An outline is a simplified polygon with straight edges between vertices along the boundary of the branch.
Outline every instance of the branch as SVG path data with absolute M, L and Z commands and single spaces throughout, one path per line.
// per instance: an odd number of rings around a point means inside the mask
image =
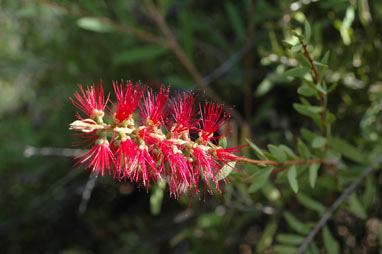
M 320 82 L 319 78 L 319 74 L 317 69 L 311 56 L 307 49 L 307 45 L 301 40 L 300 39 L 300 44 L 302 45 L 304 52 L 305 55 L 309 61 L 310 62 L 313 75 L 315 81 L 315 85 L 318 86 Z M 322 133 L 323 137 L 327 138 L 327 130 L 325 118 L 326 112 L 326 108 L 324 104 L 324 96 L 322 92 L 318 91 L 320 107 L 322 108 L 321 114 L 321 119 Z M 324 149 L 325 154 L 328 148 L 328 143 L 327 140 Z
M 366 168 L 359 177 L 354 180 L 344 191 L 340 196 L 332 205 L 328 211 L 326 212 L 313 229 L 306 238 L 302 245 L 300 247 L 298 251 L 298 254 L 303 254 L 306 249 L 315 236 L 318 232 L 326 223 L 328 221 L 332 214 L 339 206 L 359 184 L 368 174 L 372 172 L 372 170 L 382 162 L 382 157 L 378 157 L 372 164 L 372 165 Z

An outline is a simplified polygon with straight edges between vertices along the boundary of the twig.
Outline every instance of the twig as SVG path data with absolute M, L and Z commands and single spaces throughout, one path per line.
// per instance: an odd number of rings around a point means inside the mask
M 309 61 L 310 62 L 313 75 L 315 81 L 315 85 L 318 86 L 320 82 L 319 78 L 319 74 L 317 69 L 311 56 L 307 49 L 307 45 L 301 40 L 300 39 L 300 44 L 302 45 L 304 52 L 305 55 Z M 325 118 L 326 112 L 326 108 L 324 104 L 324 96 L 322 92 L 318 91 L 320 107 L 322 108 L 322 110 L 320 114 L 321 118 L 322 133 L 323 137 L 327 138 L 327 130 Z M 325 154 L 326 153 L 328 148 L 328 143 L 326 139 L 324 150 Z
M 26 146 L 24 149 L 24 157 L 28 158 L 34 156 L 57 156 L 70 157 L 74 157 L 79 156 L 87 151 L 88 150 L 80 149 L 62 148 L 44 147 L 40 148 L 31 146 Z
M 298 254 L 303 254 L 306 249 L 315 236 L 318 232 L 326 223 L 331 216 L 332 214 L 339 206 L 349 195 L 358 185 L 368 174 L 372 172 L 372 170 L 382 162 L 382 157 L 378 157 L 372 164 L 372 165 L 368 167 L 349 185 L 339 197 L 332 205 L 329 210 L 325 213 L 306 238 L 302 245 L 300 247 L 298 251 Z
M 78 210 L 81 215 L 85 213 L 87 209 L 89 200 L 90 200 L 91 195 L 96 183 L 97 177 L 93 175 L 94 176 L 90 176 L 84 188 L 82 193 L 82 197 Z

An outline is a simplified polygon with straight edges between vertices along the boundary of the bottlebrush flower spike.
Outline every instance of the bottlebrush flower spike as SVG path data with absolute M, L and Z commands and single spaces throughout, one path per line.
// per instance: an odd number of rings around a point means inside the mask
M 87 87 L 85 91 L 80 84 L 79 87 L 81 94 L 78 92 L 73 93 L 76 100 L 70 98 L 74 106 L 75 106 L 86 114 L 90 118 L 97 118 L 98 116 L 102 116 L 108 99 L 105 101 L 104 93 L 102 85 L 102 80 L 96 87 L 92 86 L 91 87 Z
M 90 150 L 81 156 L 76 164 L 84 165 L 98 175 L 112 174 L 117 180 L 129 180 L 147 188 L 151 184 L 160 181 L 168 182 L 171 196 L 177 198 L 187 193 L 199 193 L 199 185 L 203 184 L 210 194 L 215 187 L 220 193 L 219 180 L 226 179 L 221 170 L 223 166 L 232 164 L 242 158 L 237 155 L 241 147 L 227 148 L 220 147 L 216 141 L 223 136 L 213 136 L 231 117 L 223 112 L 223 106 L 207 102 L 199 105 L 200 111 L 196 113 L 195 96 L 191 93 L 182 93 L 169 100 L 169 88 L 162 87 L 158 94 L 130 81 L 126 83 L 113 82 L 117 102 L 110 109 L 107 105 L 109 98 L 105 99 L 102 85 L 88 87 L 84 90 L 80 85 L 79 91 L 74 94 L 73 104 L 87 115 L 87 119 L 80 118 L 69 125 L 71 130 L 79 131 L 85 142 L 92 146 Z M 133 118 L 133 113 L 138 107 L 140 111 L 140 122 Z M 104 116 L 110 119 L 106 124 L 103 120 Z M 170 112 L 172 117 L 167 117 Z M 104 112 L 107 106 L 108 111 Z

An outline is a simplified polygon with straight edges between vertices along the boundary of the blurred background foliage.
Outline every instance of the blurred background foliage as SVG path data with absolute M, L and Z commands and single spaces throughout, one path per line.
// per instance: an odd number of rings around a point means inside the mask
M 154 188 L 151 195 L 129 183 L 118 183 L 107 177 L 89 180 L 89 173 L 73 166 L 73 156 L 82 151 L 69 149 L 75 139 L 68 130 L 68 125 L 74 118 L 75 110 L 68 99 L 74 92 L 78 83 L 90 84 L 102 78 L 107 91 L 111 89 L 111 80 L 139 80 L 157 90 L 161 84 L 170 84 L 173 90 L 194 90 L 204 99 L 213 99 L 235 107 L 236 114 L 230 124 L 229 145 L 244 144 L 247 137 L 261 147 L 271 143 L 295 146 L 300 127 L 313 128 L 311 121 L 297 114 L 291 105 L 299 99 L 296 89 L 299 81 L 287 78 L 282 72 L 298 63 L 281 42 L 291 39 L 291 29 L 302 30 L 306 19 L 310 22 L 314 57 L 321 57 L 328 49 L 331 53 L 325 80 L 337 87 L 329 97 L 328 106 L 338 119 L 332 128 L 332 134 L 343 138 L 373 158 L 381 154 L 382 106 L 382 2 L 377 0 L 334 0 L 316 1 L 306 0 L 176 1 L 102 0 L 60 1 L 0 0 L 0 253 L 289 253 L 294 253 L 314 224 L 346 186 L 354 180 L 365 167 L 345 160 L 347 167 L 339 172 L 342 177 L 334 179 L 330 173 L 321 172 L 315 189 L 310 188 L 308 178 L 304 176 L 299 180 L 301 192 L 295 195 L 286 183 L 269 176 L 270 170 L 259 171 L 255 166 L 241 165 L 240 173 L 234 172 L 222 195 L 195 197 L 187 213 L 190 198 L 170 199 L 166 189 L 163 196 L 160 185 Z M 381 246 L 382 211 L 381 198 L 382 175 L 380 170 L 372 173 L 339 209 L 310 248 L 310 253 L 376 253 Z M 252 156 L 249 150 L 245 150 L 246 156 Z

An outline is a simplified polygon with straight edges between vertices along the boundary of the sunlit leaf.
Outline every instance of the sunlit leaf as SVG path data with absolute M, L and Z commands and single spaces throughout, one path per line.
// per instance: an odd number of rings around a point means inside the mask
M 113 27 L 103 22 L 101 18 L 93 17 L 83 17 L 77 20 L 77 24 L 80 28 L 91 31 L 96 32 L 105 33 L 114 31 Z

